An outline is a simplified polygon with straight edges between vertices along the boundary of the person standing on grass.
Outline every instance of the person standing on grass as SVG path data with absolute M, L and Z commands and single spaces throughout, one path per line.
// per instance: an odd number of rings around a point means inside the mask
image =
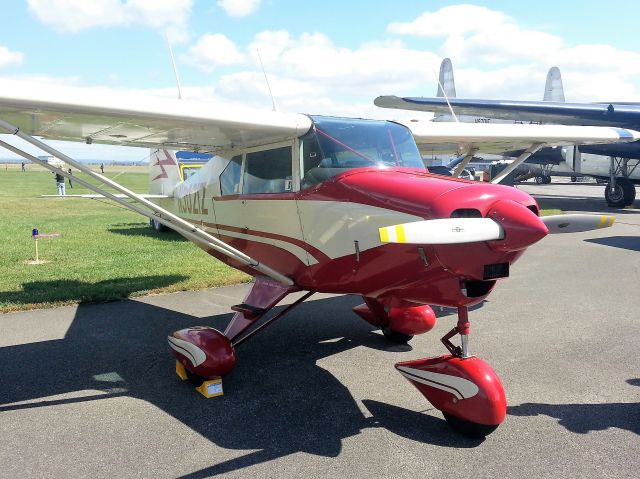
M 101 173 L 104 173 L 104 163 L 101 163 L 100 167 L 101 171 Z
M 69 187 L 72 188 L 73 188 L 72 184 L 72 180 L 71 175 L 72 177 L 72 171 L 70 167 L 68 170 L 68 174 L 70 175 L 68 179 L 69 183 Z
M 26 170 L 25 166 L 25 162 L 22 162 L 21 165 L 22 172 L 25 172 Z
M 58 190 L 58 195 L 61 196 L 65 196 L 65 184 L 64 177 L 58 173 L 54 172 L 55 176 L 55 178 Z

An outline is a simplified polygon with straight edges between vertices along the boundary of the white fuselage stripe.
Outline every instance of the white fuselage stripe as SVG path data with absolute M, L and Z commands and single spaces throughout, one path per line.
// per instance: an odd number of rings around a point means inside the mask
M 219 234 L 226 236 L 272 245 L 285 250 L 297 257 L 303 264 L 313 265 L 318 263 L 318 260 L 305 250 L 302 248 L 292 243 L 286 241 L 250 234 L 252 233 L 243 233 L 225 230 L 221 228 L 219 230 Z M 308 256 L 308 264 L 307 261 L 307 254 Z
M 172 336 L 168 336 L 169 346 L 177 352 L 188 358 L 192 363 L 194 367 L 196 367 L 203 363 L 206 359 L 206 355 L 203 350 L 202 350 L 193 344 L 187 341 L 176 338 Z
M 466 379 L 455 376 L 437 373 L 401 366 L 397 368 L 402 375 L 409 379 L 435 388 L 446 391 L 454 395 L 459 400 L 473 397 L 478 393 L 479 389 L 476 384 Z

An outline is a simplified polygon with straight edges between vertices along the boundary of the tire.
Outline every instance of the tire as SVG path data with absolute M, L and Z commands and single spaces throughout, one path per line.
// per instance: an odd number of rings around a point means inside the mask
M 605 189 L 605 199 L 609 207 L 622 207 L 631 205 L 635 200 L 636 192 L 635 187 L 631 181 L 626 178 L 616 179 L 616 188 L 611 188 L 611 183 L 608 183 Z
M 572 176 L 570 181 L 573 183 L 577 182 L 577 178 L 578 177 Z
M 544 184 L 545 180 L 543 176 L 536 176 L 535 179 L 536 184 Z
M 636 191 L 635 186 L 628 178 L 624 178 L 622 184 L 624 192 L 625 202 L 624 206 L 630 206 L 634 203 L 636 196 Z
M 155 231 L 160 232 L 164 232 L 168 230 L 168 228 L 161 223 L 154 219 L 150 219 L 150 225 Z
M 551 176 L 547 175 L 548 176 L 544 176 L 544 180 L 543 183 L 546 184 L 550 184 L 552 180 Z
M 185 371 L 187 375 L 187 379 L 189 383 L 197 387 L 201 386 L 202 384 L 206 379 L 195 374 L 191 372 L 186 368 L 185 367 Z
M 389 326 L 383 326 L 381 329 L 384 336 L 390 341 L 395 343 L 404 344 L 408 343 L 413 337 L 413 335 L 409 335 L 392 330 Z
M 484 438 L 496 430 L 499 425 L 489 425 L 481 424 L 465 420 L 447 413 L 443 412 L 444 418 L 451 427 L 465 436 L 477 438 Z

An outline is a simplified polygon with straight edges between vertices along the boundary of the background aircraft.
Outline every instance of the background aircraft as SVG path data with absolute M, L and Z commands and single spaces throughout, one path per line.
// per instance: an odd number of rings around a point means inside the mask
M 566 166 L 565 159 L 566 153 L 560 148 L 544 148 L 526 159 L 514 172 L 514 177 L 520 179 L 535 177 L 537 183 L 549 183 L 555 166 L 558 176 L 579 176 Z M 464 159 L 460 158 L 454 159 L 445 166 L 428 167 L 431 172 L 442 174 L 450 174 L 466 178 L 472 176 L 470 171 L 489 171 L 492 165 L 519 156 L 523 151 L 512 151 L 498 156 L 480 152 L 469 161 L 462 171 L 458 168 Z M 445 99 L 456 98 L 456 89 L 452 63 L 449 58 L 444 58 L 440 66 L 437 97 Z M 547 74 L 543 96 L 543 101 L 549 101 L 564 102 L 565 100 L 560 70 L 556 67 L 551 67 Z M 505 124 L 524 123 L 520 121 L 466 115 L 457 115 L 453 116 L 450 110 L 446 113 L 435 113 L 433 122 L 456 121 L 468 123 L 498 123 Z M 541 122 L 529 122 L 533 124 L 538 124 Z
M 572 125 L 586 125 L 615 126 L 629 128 L 640 127 L 640 104 L 627 102 L 597 103 L 564 103 L 560 101 L 519 101 L 472 99 L 456 99 L 432 98 L 381 96 L 373 102 L 380 107 L 434 112 L 438 114 L 448 114 L 451 105 L 460 115 L 480 116 L 513 121 L 523 121 Z M 604 195 L 608 205 L 616 207 L 630 206 L 634 202 L 636 193 L 634 184 L 640 183 L 640 143 L 634 142 L 619 146 L 603 145 L 585 145 L 565 150 L 565 161 L 574 172 L 608 181 Z
M 235 348 L 317 292 L 361 295 L 365 301 L 353 311 L 381 330 L 390 340 L 404 342 L 433 328 L 436 320 L 431 304 L 457 308 L 458 324 L 441 339 L 450 355 L 398 363 L 395 368 L 444 414 L 450 425 L 466 433 L 485 436 L 496 428 L 506 416 L 506 398 L 499 379 L 488 364 L 470 353 L 468 308 L 483 301 L 526 249 L 549 233 L 584 231 L 612 225 L 612 217 L 567 215 L 539 217 L 538 205 L 528 194 L 513 188 L 430 175 L 425 170 L 412 133 L 424 144 L 431 142 L 475 149 L 487 143 L 489 148 L 523 147 L 530 151 L 548 144 L 631 141 L 640 138 L 640 132 L 607 128 L 531 125 L 499 125 L 425 122 L 407 127 L 393 122 L 219 108 L 215 105 L 177 100 L 105 97 L 82 101 L 76 96 L 49 98 L 44 90 L 27 97 L 0 96 L 0 128 L 51 154 L 137 203 L 133 204 L 77 175 L 75 181 L 154 221 L 177 231 L 214 257 L 257 278 L 245 300 L 232 308 L 235 314 L 223 333 L 209 326 L 184 328 L 167 337 L 181 376 L 206 387 L 211 379 L 228 374 L 236 364 Z M 34 137 L 158 148 L 149 168 L 154 202 L 97 173 Z M 192 150 L 215 154 L 207 163 L 183 181 L 175 155 L 165 148 Z M 284 298 L 294 292 L 307 293 L 268 320 L 265 316 Z M 67 173 L 0 140 L 0 145 L 66 177 Z M 459 334 L 460 346 L 450 342 Z

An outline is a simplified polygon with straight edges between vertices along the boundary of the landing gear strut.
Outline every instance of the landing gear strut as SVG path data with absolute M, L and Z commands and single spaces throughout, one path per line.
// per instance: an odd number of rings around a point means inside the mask
M 614 157 L 610 157 L 610 174 L 609 182 L 605 189 L 605 199 L 609 207 L 623 207 L 632 205 L 635 201 L 636 193 L 635 187 L 629 177 L 640 163 L 640 159 L 631 164 L 630 159 Z
M 469 354 L 469 340 L 470 324 L 468 320 L 468 312 L 466 307 L 458 307 L 458 324 L 441 339 L 451 354 L 442 356 L 398 363 L 395 368 L 416 387 L 434 407 L 442 411 L 446 421 L 455 429 L 465 435 L 476 437 L 483 437 L 494 431 L 506 418 L 506 397 L 500 379 L 489 365 L 482 360 Z M 459 333 L 461 337 L 461 346 L 454 345 L 450 340 Z

